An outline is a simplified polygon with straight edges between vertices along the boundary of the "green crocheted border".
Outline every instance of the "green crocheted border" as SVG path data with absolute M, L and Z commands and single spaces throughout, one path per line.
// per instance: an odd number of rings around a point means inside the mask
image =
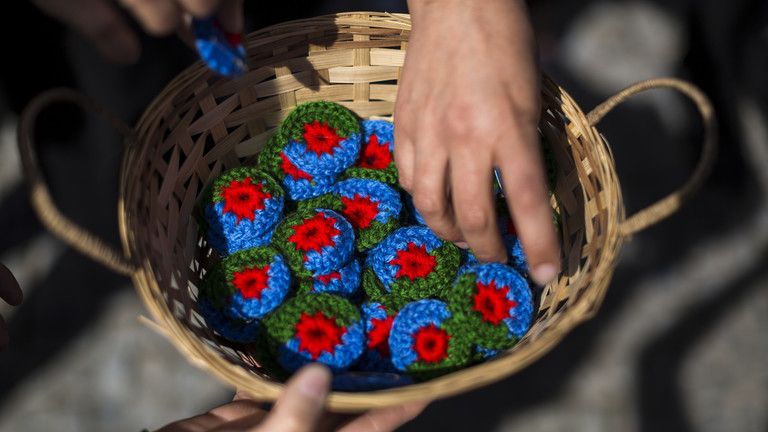
M 355 246 L 358 252 L 364 252 L 376 245 L 398 228 L 400 224 L 398 219 L 392 218 L 385 223 L 373 220 L 369 227 L 361 230 L 353 227 L 355 235 Z M 343 215 L 343 203 L 339 196 L 332 194 L 326 194 L 306 200 L 298 202 L 298 210 L 312 210 L 320 208 L 333 210 Z
M 268 173 L 255 167 L 247 166 L 243 166 L 228 170 L 221 174 L 212 184 L 209 190 L 210 202 L 219 202 L 223 200 L 222 191 L 224 188 L 230 185 L 232 181 L 241 181 L 249 176 L 255 182 L 263 180 L 266 184 L 265 191 L 275 196 L 284 196 L 285 193 L 280 185 L 274 180 L 272 176 Z
M 272 349 L 286 342 L 295 335 L 295 326 L 304 311 L 311 315 L 319 311 L 328 317 L 333 317 L 337 325 L 347 327 L 359 322 L 361 317 L 359 308 L 343 297 L 331 294 L 320 293 L 299 295 L 285 302 L 263 320 L 267 334 L 270 340 Z
M 211 304 L 217 308 L 224 308 L 227 304 L 229 297 L 233 292 L 229 290 L 226 280 L 225 273 L 221 261 L 211 267 L 204 276 L 200 285 L 198 294 L 200 298 L 207 299 Z
M 359 119 L 347 108 L 337 103 L 325 101 L 314 101 L 305 103 L 298 105 L 294 109 L 282 123 L 275 137 L 277 145 L 281 148 L 284 146 L 292 139 L 297 141 L 302 139 L 304 131 L 304 125 L 316 121 L 323 123 L 327 123 L 330 127 L 334 128 L 339 136 L 346 138 L 355 133 L 360 133 Z
M 433 271 L 427 277 L 417 279 L 413 281 L 406 278 L 401 278 L 394 281 L 390 287 L 390 293 L 399 303 L 401 298 L 403 303 L 398 306 L 398 310 L 405 303 L 424 298 L 443 298 L 444 294 L 449 290 L 456 275 L 460 264 L 460 253 L 458 247 L 451 243 L 447 242 L 432 252 L 436 259 L 436 265 Z
M 418 361 L 408 366 L 407 370 L 416 380 L 428 380 L 463 368 L 470 364 L 475 358 L 472 354 L 474 346 L 464 333 L 467 329 L 467 324 L 453 316 L 447 319 L 441 324 L 440 328 L 446 331 L 451 337 L 447 352 L 447 357 L 442 361 L 435 363 L 429 363 Z
M 474 344 L 493 349 L 506 349 L 515 345 L 518 339 L 512 335 L 510 339 L 508 327 L 503 322 L 496 325 L 483 321 L 480 313 L 474 309 L 474 297 L 477 291 L 476 287 L 477 275 L 473 272 L 467 272 L 458 278 L 452 289 L 446 295 L 446 300 L 453 317 L 463 324 L 461 328 L 462 333 Z
M 258 154 L 257 159 L 257 166 L 263 171 L 272 175 L 275 179 L 282 180 L 285 175 L 281 168 L 282 161 L 280 154 L 282 150 L 282 146 L 278 145 L 276 141 L 276 135 L 272 135 Z
M 233 285 L 234 273 L 241 271 L 247 267 L 262 267 L 271 263 L 278 251 L 271 247 L 266 246 L 262 247 L 256 247 L 235 252 L 228 256 L 218 263 L 205 275 L 201 288 L 201 295 L 205 295 L 216 307 L 225 307 L 230 296 L 236 292 L 237 288 Z
M 361 284 L 364 290 L 371 300 L 382 303 L 389 309 L 398 311 L 408 303 L 417 300 L 431 298 L 444 299 L 446 294 L 450 289 L 459 267 L 460 261 L 460 251 L 453 243 L 447 243 L 433 251 L 436 259 L 436 266 L 432 273 L 426 277 L 411 281 L 406 278 L 395 280 L 388 293 L 370 266 L 365 268 L 361 276 Z
M 253 178 L 266 181 L 266 191 L 275 196 L 284 196 L 285 192 L 273 176 L 269 172 L 253 166 L 244 166 L 228 170 L 223 173 L 212 182 L 206 186 L 198 198 L 195 209 L 192 213 L 194 218 L 197 223 L 200 234 L 204 236 L 210 226 L 205 215 L 205 208 L 208 204 L 217 202 L 222 200 L 221 193 L 223 186 L 228 185 L 232 180 L 236 180 L 240 181 L 246 177 L 250 176 Z
M 348 168 L 341 174 L 341 180 L 345 179 L 354 178 L 375 180 L 394 186 L 399 186 L 399 182 L 397 170 L 393 161 L 384 169 L 377 169 L 354 166 Z
M 294 247 L 294 244 L 288 241 L 288 238 L 292 236 L 295 232 L 293 228 L 302 223 L 307 219 L 312 217 L 316 214 L 314 209 L 301 209 L 287 215 L 278 225 L 273 234 L 271 241 L 272 246 L 279 250 L 287 260 L 289 266 L 298 277 L 312 277 L 313 273 L 304 267 L 304 253 Z

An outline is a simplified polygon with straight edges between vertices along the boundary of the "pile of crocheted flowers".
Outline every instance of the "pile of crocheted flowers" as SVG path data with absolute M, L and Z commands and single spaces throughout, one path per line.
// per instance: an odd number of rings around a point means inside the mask
M 207 243 L 220 258 L 207 272 L 199 291 L 198 308 L 209 328 L 222 338 L 245 345 L 266 371 L 282 379 L 308 362 L 322 362 L 335 372 L 334 387 L 340 390 L 367 390 L 401 385 L 442 374 L 482 361 L 511 347 L 526 334 L 532 322 L 534 301 L 523 253 L 507 215 L 499 215 L 510 257 L 509 265 L 480 263 L 469 253 L 435 235 L 414 210 L 406 193 L 398 187 L 393 155 L 393 124 L 383 120 L 360 120 L 342 105 L 329 102 L 310 102 L 295 107 L 259 154 L 257 165 L 240 167 L 222 173 L 211 185 L 202 209 Z

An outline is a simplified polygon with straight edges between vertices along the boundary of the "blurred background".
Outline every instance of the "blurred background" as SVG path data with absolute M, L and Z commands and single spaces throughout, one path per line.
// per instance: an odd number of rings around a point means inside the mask
M 530 3 L 539 41 L 542 69 L 568 90 L 585 111 L 633 81 L 660 76 L 675 76 L 694 81 L 713 99 L 719 117 L 721 150 L 718 162 L 704 189 L 675 216 L 637 236 L 625 246 L 604 305 L 594 319 L 571 332 L 559 346 L 529 368 L 495 385 L 433 404 L 404 430 L 487 431 L 768 431 L 768 155 L 768 3 L 757 0 L 721 0 L 611 1 L 541 0 Z M 0 21 L 0 41 L 4 58 L 0 73 L 0 259 L 17 277 L 25 293 L 25 303 L 16 309 L 0 303 L 0 312 L 9 322 L 11 346 L 0 354 L 0 431 L 86 431 L 151 429 L 230 400 L 233 392 L 188 364 L 171 345 L 136 320 L 144 311 L 128 280 L 115 275 L 63 246 L 44 231 L 27 203 L 14 132 L 20 110 L 39 91 L 64 84 L 97 99 L 132 125 L 161 88 L 195 57 L 177 38 L 142 39 L 143 55 L 135 66 L 117 66 L 104 61 L 87 41 L 38 12 L 28 1 L 8 2 Z M 682 184 L 692 170 L 700 150 L 701 123 L 689 103 L 672 92 L 657 91 L 632 100 L 607 117 L 599 127 L 613 147 L 628 212 L 637 211 Z M 119 138 L 105 125 L 64 109 L 52 109 L 40 120 L 41 157 L 54 194 L 66 215 L 117 245 L 116 201 L 118 168 L 122 152 Z M 406 11 L 403 1 L 323 1 L 247 2 L 249 29 L 286 20 L 345 10 Z

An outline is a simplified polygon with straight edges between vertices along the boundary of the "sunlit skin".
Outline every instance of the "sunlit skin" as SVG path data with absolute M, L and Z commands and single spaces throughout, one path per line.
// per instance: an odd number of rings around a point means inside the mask
M 539 83 L 534 51 L 535 43 L 523 0 L 410 0 L 408 4 L 413 25 L 395 109 L 395 160 L 402 186 L 414 196 L 414 204 L 431 228 L 447 240 L 467 243 L 481 261 L 504 261 L 505 254 L 496 223 L 491 194 L 492 167 L 500 168 L 510 209 L 534 279 L 542 284 L 554 278 L 559 269 L 559 251 L 547 204 L 543 170 L 538 149 L 536 126 L 539 114 Z M 239 33 L 243 28 L 242 0 L 32 0 L 39 8 L 89 38 L 106 59 L 122 63 L 134 63 L 142 52 L 138 36 L 118 9 L 123 6 L 148 33 L 159 37 L 185 31 L 185 17 L 191 15 L 200 18 L 215 14 L 225 31 Z M 241 399 L 197 417 L 170 424 L 164 431 L 207 431 L 212 429 L 309 431 L 334 429 L 338 416 L 322 416 L 330 378 L 328 371 L 314 365 L 292 379 L 271 415 L 252 400 Z M 341 431 L 392 430 L 420 413 L 427 404 L 421 403 L 373 411 L 348 421 Z M 10 302 L 16 298 L 16 283 L 0 286 L 3 298 Z M 294 176 L 303 179 L 306 174 L 293 172 Z

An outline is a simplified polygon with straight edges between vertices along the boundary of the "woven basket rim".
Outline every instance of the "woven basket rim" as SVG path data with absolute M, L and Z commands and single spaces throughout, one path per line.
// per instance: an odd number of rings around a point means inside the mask
M 580 184 L 585 176 L 595 175 L 607 183 L 604 188 L 592 192 L 590 204 L 604 210 L 591 217 L 600 219 L 600 244 L 589 243 L 589 253 L 594 262 L 585 273 L 562 275 L 556 283 L 583 287 L 579 293 L 564 294 L 568 307 L 559 308 L 566 301 L 550 297 L 547 309 L 546 325 L 524 349 L 517 345 L 500 357 L 424 382 L 403 387 L 359 393 L 333 392 L 328 401 L 328 408 L 338 411 L 355 411 L 445 397 L 476 388 L 508 376 L 538 359 L 550 350 L 578 324 L 590 318 L 597 310 L 606 292 L 621 245 L 630 235 L 672 214 L 702 183 L 714 161 L 716 123 L 711 105 L 702 92 L 684 81 L 667 78 L 644 81 L 622 90 L 585 115 L 566 91 L 544 75 L 542 93 L 558 104 L 559 113 L 563 118 L 569 146 L 573 145 L 572 136 L 579 138 L 586 158 L 575 162 Z M 68 90 L 54 90 L 33 100 L 22 115 L 19 130 L 19 145 L 26 177 L 29 181 L 32 204 L 44 224 L 53 233 L 70 245 L 113 270 L 130 276 L 138 294 L 153 319 L 144 321 L 167 338 L 188 360 L 226 383 L 240 388 L 261 399 L 275 400 L 282 390 L 284 384 L 263 379 L 230 362 L 204 343 L 171 311 L 160 286 L 150 256 L 142 256 L 142 249 L 135 234 L 139 228 L 136 216 L 128 206 L 144 191 L 139 190 L 137 178 L 146 162 L 147 140 L 161 127 L 164 113 L 173 112 L 179 94 L 205 79 L 209 73 L 198 61 L 181 73 L 164 88 L 147 108 L 133 130 L 89 99 Z M 123 253 L 118 252 L 62 215 L 53 202 L 38 163 L 34 145 L 33 126 L 37 115 L 45 106 L 58 101 L 74 102 L 87 110 L 103 116 L 125 135 L 127 144 L 120 173 L 118 220 Z M 678 190 L 629 218 L 625 217 L 619 182 L 611 150 L 595 126 L 613 108 L 634 94 L 653 88 L 670 88 L 680 91 L 694 101 L 704 120 L 705 140 L 699 164 L 690 179 Z M 348 34 L 360 29 L 387 29 L 386 35 L 398 30 L 405 37 L 410 28 L 409 15 L 375 12 L 349 12 L 280 23 L 252 33 L 245 40 L 250 49 L 320 29 L 346 29 Z M 220 84 L 219 88 L 236 86 L 238 82 Z M 213 92 L 212 87 L 203 87 L 200 93 Z M 543 289 L 546 293 L 553 283 Z
M 485 385 L 510 375 L 539 358 L 550 349 L 542 350 L 521 358 L 512 347 L 508 355 L 469 367 L 428 381 L 401 387 L 359 393 L 353 392 L 332 392 L 327 405 L 332 409 L 353 411 L 393 405 L 430 398 L 437 394 L 445 397 Z M 154 271 L 148 259 L 140 261 L 139 271 L 133 275 L 133 282 L 152 317 L 173 344 L 194 363 L 228 383 L 240 382 L 247 383 L 245 390 L 270 400 L 275 399 L 283 389 L 284 383 L 259 380 L 255 385 L 245 371 L 233 367 L 214 350 L 206 346 L 178 320 L 162 301 L 154 301 L 160 289 L 153 277 Z M 292 21 L 271 26 L 248 35 L 249 43 L 274 31 L 285 31 L 301 24 L 330 26 L 372 23 L 360 18 L 361 14 L 377 19 L 376 24 L 408 30 L 407 15 L 370 12 L 350 12 Z M 615 255 L 608 260 L 602 259 L 594 272 L 606 276 L 594 283 L 600 286 L 592 290 L 595 296 L 584 296 L 569 306 L 562 316 L 562 325 L 568 329 L 562 332 L 548 332 L 546 343 L 540 346 L 553 347 L 560 340 L 577 324 L 589 318 L 595 306 L 603 297 L 615 260 Z M 172 96 L 168 90 L 179 84 L 195 80 L 207 71 L 201 63 L 196 63 L 184 71 L 159 94 L 145 112 L 136 128 L 139 140 L 156 122 L 155 115 Z M 122 197 L 130 193 L 131 170 L 135 163 L 141 163 L 141 153 L 126 152 L 120 191 Z M 135 245 L 129 234 L 132 230 L 125 214 L 125 208 L 120 208 L 121 235 L 127 255 L 135 256 Z M 605 250 L 617 250 L 621 243 L 621 238 L 618 234 L 619 219 L 607 221 L 607 230 L 615 234 L 606 236 L 610 244 L 604 245 Z M 612 162 L 606 167 L 616 179 L 614 161 L 598 131 L 591 127 L 589 131 L 600 145 L 596 150 Z M 546 77 L 543 85 L 550 86 L 562 97 L 572 101 L 572 97 Z M 571 114 L 573 123 L 588 124 L 584 113 L 579 109 Z M 623 220 L 624 209 L 619 193 L 612 204 Z

